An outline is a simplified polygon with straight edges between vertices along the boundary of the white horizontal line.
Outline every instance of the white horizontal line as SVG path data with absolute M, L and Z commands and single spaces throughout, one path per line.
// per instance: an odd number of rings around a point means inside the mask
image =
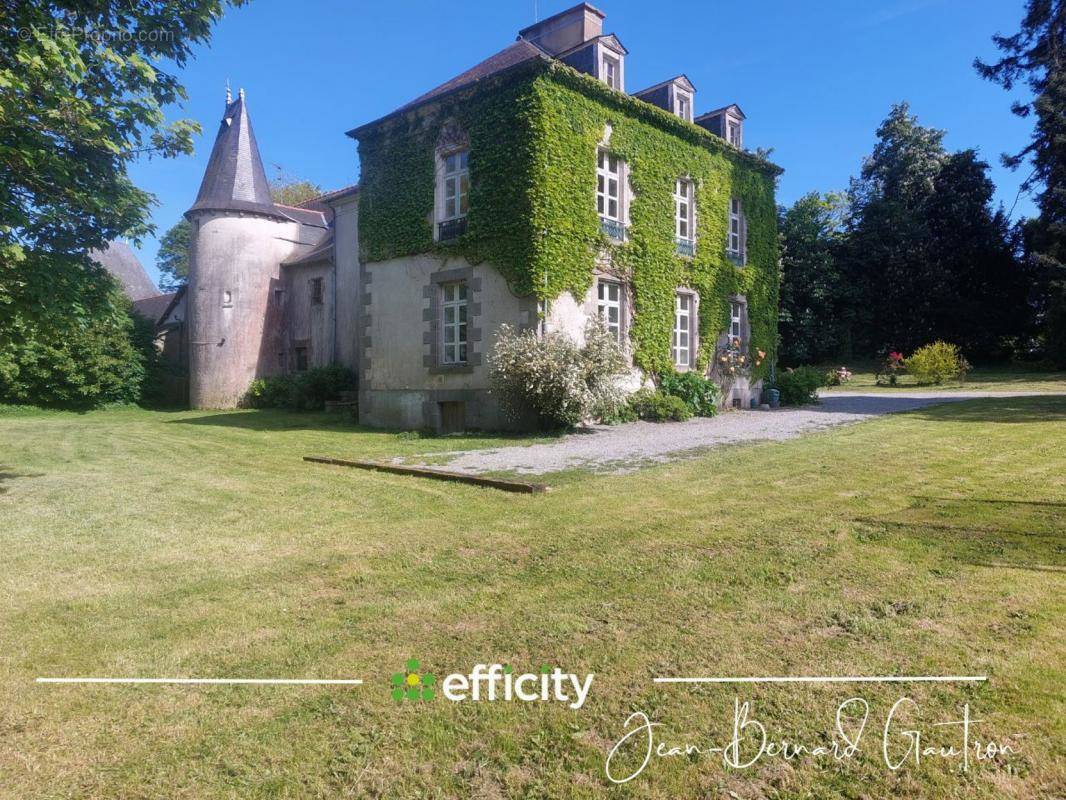
M 364 682 L 359 679 L 266 679 L 244 678 L 122 678 L 74 677 L 70 678 L 56 677 L 38 677 L 35 682 L 45 684 L 166 684 L 189 685 L 360 685 Z
M 916 682 L 985 682 L 988 676 L 959 676 L 949 675 L 947 676 L 789 676 L 767 677 L 671 677 L 652 679 L 657 683 L 893 683 Z

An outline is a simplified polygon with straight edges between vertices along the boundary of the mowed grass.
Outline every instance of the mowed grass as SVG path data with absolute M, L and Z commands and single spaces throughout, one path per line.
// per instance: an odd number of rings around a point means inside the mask
M 107 411 L 83 415 L 23 411 L 0 413 L 0 797 L 7 798 L 890 798 L 1050 798 L 1066 794 L 1064 663 L 1066 659 L 1066 398 L 987 399 L 944 405 L 779 443 L 721 448 L 699 458 L 622 476 L 561 475 L 548 495 L 532 496 L 305 463 L 305 453 L 376 458 L 500 444 L 493 438 L 410 439 L 349 427 L 329 417 L 257 412 L 222 414 Z M 613 786 L 604 775 L 605 757 L 635 710 L 662 724 L 655 734 L 672 745 L 721 746 L 732 736 L 734 697 L 746 702 L 773 740 L 829 745 L 837 704 L 856 695 L 870 702 L 870 719 L 853 760 L 763 758 L 746 770 L 727 768 L 716 754 L 654 758 L 632 782 Z M 437 676 L 506 661 L 522 673 L 546 664 L 596 676 L 587 704 L 577 711 L 558 703 L 395 703 L 388 680 L 411 656 Z M 957 727 L 934 727 L 971 707 L 972 739 L 1010 744 L 1018 752 L 960 770 L 961 760 L 930 757 L 891 772 L 881 759 L 885 715 L 901 695 L 916 700 L 891 734 L 894 755 L 905 751 L 903 730 L 921 729 L 924 746 L 961 742 Z M 678 686 L 652 683 L 658 675 L 989 675 L 985 684 Z M 361 687 L 37 686 L 36 676 L 364 677 Z M 643 754 L 628 748 L 614 765 L 618 775 L 636 768 Z
M 900 376 L 895 386 L 879 386 L 876 381 L 878 365 L 864 362 L 856 364 L 845 364 L 852 372 L 852 379 L 844 385 L 825 388 L 820 392 L 879 391 L 938 391 L 943 390 L 1048 393 L 1066 393 L 1066 371 L 1041 371 L 1025 366 L 1004 366 L 976 367 L 966 377 L 964 381 L 949 381 L 939 385 L 917 385 L 913 377 L 906 374 Z M 836 363 L 823 366 L 826 371 L 835 370 L 842 364 Z

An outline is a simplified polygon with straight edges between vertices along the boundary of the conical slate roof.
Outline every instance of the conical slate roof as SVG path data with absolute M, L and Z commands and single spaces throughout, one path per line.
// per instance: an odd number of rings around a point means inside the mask
M 243 90 L 235 101 L 228 101 L 197 198 L 190 211 L 207 210 L 229 210 L 257 213 L 285 219 L 271 200 L 270 190 L 245 104 Z

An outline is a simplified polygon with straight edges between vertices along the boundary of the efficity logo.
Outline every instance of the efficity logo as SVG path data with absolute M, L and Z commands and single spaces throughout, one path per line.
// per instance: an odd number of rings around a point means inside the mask
M 440 693 L 450 702 L 496 702 L 564 702 L 572 709 L 580 709 L 586 700 L 595 676 L 591 672 L 582 678 L 575 674 L 563 672 L 560 668 L 544 665 L 536 672 L 517 674 L 511 664 L 476 664 L 469 674 L 451 673 L 439 682 Z M 406 671 L 394 673 L 391 678 L 391 697 L 397 701 L 430 701 L 436 697 L 438 683 L 435 674 L 420 674 L 420 661 L 412 658 L 406 662 Z

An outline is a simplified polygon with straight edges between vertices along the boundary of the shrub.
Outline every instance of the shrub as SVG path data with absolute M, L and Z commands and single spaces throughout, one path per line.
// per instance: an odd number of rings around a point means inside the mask
M 713 416 L 717 413 L 721 395 L 720 387 L 711 380 L 693 371 L 681 373 L 668 373 L 661 376 L 659 382 L 659 389 L 662 393 L 679 398 L 684 401 L 692 413 L 697 416 Z
M 800 405 L 812 403 L 817 401 L 817 390 L 826 384 L 826 377 L 824 372 L 816 368 L 808 366 L 802 366 L 794 369 L 789 369 L 779 375 L 777 380 L 776 387 L 780 393 L 780 401 L 782 405 Z
M 956 345 L 940 341 L 925 345 L 914 352 L 905 362 L 908 371 L 919 385 L 940 384 L 946 380 L 955 379 L 963 380 L 969 367 Z
M 581 349 L 566 334 L 552 333 L 538 337 L 534 331 L 518 332 L 506 324 L 500 327 L 490 361 L 490 388 L 506 414 L 513 420 L 521 420 L 532 412 L 543 428 L 572 427 L 587 418 L 614 419 L 624 404 L 624 395 L 616 380 L 628 370 L 621 349 L 599 319 L 590 322 L 586 330 L 586 345 Z
M 321 410 L 325 401 L 338 398 L 340 392 L 355 388 L 356 376 L 351 370 L 338 366 L 317 367 L 303 372 L 255 379 L 249 387 L 242 401 L 242 406 L 254 408 L 282 408 L 292 410 Z
M 674 421 L 684 421 L 692 417 L 692 412 L 686 402 L 679 397 L 665 394 L 660 391 L 655 391 L 645 388 L 634 392 L 629 398 L 629 406 L 635 416 L 643 420 L 655 422 Z
M 889 351 L 885 357 L 875 376 L 877 385 L 889 385 L 893 386 L 897 384 L 899 376 L 903 374 L 906 370 L 906 365 L 902 353 L 895 351 Z

